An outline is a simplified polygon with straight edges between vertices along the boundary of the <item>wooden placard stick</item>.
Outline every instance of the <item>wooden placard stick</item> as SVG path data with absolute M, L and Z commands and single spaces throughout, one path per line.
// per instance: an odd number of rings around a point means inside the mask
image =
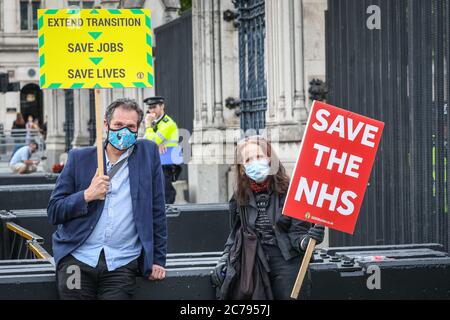
M 316 244 L 316 240 L 311 238 L 308 243 L 308 245 L 298 274 L 291 294 L 291 298 L 296 299 L 297 299 L 308 268 L 309 263 Z
M 101 102 L 100 89 L 95 89 L 95 108 L 96 130 L 96 143 L 97 151 L 98 171 L 98 175 L 103 177 L 104 173 L 103 150 L 103 125 L 101 107 Z

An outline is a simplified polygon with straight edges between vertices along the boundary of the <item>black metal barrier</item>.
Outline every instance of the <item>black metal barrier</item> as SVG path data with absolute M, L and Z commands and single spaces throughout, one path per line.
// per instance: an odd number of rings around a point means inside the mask
M 3 227 L 2 234 L 4 236 L 2 240 L 2 249 L 3 255 L 7 257 L 7 259 L 42 259 L 51 258 L 50 254 L 42 247 L 44 241 L 42 237 L 15 223 L 11 222 L 7 222 L 1 225 Z M 4 241 L 7 239 L 11 241 Z
M 450 299 L 450 258 L 441 245 L 435 244 L 416 245 L 336 248 L 316 250 L 310 269 L 312 287 L 310 299 Z M 214 289 L 210 282 L 210 273 L 221 253 L 211 253 L 168 254 L 167 277 L 164 281 L 153 282 L 138 277 L 136 299 L 214 299 Z M 49 260 L 16 260 L 14 261 L 0 261 L 0 299 L 57 299 L 53 266 Z
M 168 255 L 167 264 L 166 280 L 156 282 L 147 280 L 141 277 L 137 277 L 137 286 L 135 299 L 169 300 L 200 299 L 205 300 L 214 299 L 215 291 L 211 284 L 210 277 L 210 273 L 217 261 L 220 253 L 190 253 L 186 254 L 176 254 Z M 55 269 L 51 260 L 9 260 L 5 261 L 0 261 L 0 300 L 17 299 L 37 299 L 41 300 L 58 298 L 55 280 Z
M 168 207 L 167 211 L 168 231 L 168 253 L 196 252 L 204 252 L 219 251 L 223 250 L 230 228 L 228 208 L 228 204 L 224 203 L 222 204 L 191 204 L 175 205 Z M 0 220 L 13 222 L 41 236 L 44 240 L 43 246 L 48 252 L 52 253 L 51 242 L 52 244 L 51 236 L 57 227 L 49 224 L 47 218 L 47 213 L 45 209 L 39 209 L 29 210 L 22 210 L 0 211 Z
M 10 173 L 11 174 L 5 173 L 0 173 L 0 185 L 19 185 L 42 184 L 54 184 L 58 178 L 59 174 L 47 173 L 40 173 L 26 174 L 22 175 Z
M 41 244 L 45 250 L 52 254 L 52 233 L 56 230 L 56 226 L 54 226 L 48 223 L 46 211 L 45 209 L 28 209 L 24 210 L 0 211 L 0 220 L 4 222 L 14 222 L 22 227 L 33 231 L 33 233 L 38 234 L 43 240 Z M 12 240 L 4 234 L 2 238 L 5 243 L 6 244 Z M 0 253 L 0 259 L 5 256 Z
M 54 188 L 54 184 L 27 185 L 26 184 L 22 185 L 0 185 L 0 210 L 30 209 L 45 208 L 47 207 L 51 194 Z
M 441 245 L 435 244 L 423 244 L 421 245 L 405 245 L 332 248 L 317 250 L 314 256 L 315 262 L 310 264 L 312 286 L 311 299 L 367 299 L 450 298 L 450 258 Z M 218 257 L 207 253 L 222 251 L 230 227 L 229 223 L 228 204 L 187 204 L 170 206 L 167 211 L 168 223 L 168 250 L 170 254 L 168 279 L 157 283 L 138 280 L 137 298 L 162 299 L 212 299 L 215 294 L 210 284 L 209 273 Z M 11 222 L 40 236 L 44 241 L 37 243 L 51 254 L 51 235 L 56 228 L 48 223 L 45 209 L 35 210 L 36 206 L 46 208 L 53 184 L 34 185 L 0 186 L 0 208 L 5 208 L 10 211 L 0 211 L 0 220 L 3 226 Z M 0 298 L 36 298 L 36 291 L 39 298 L 55 298 L 54 270 L 47 260 L 0 260 Z M 9 259 L 5 247 L 12 242 L 11 235 L 6 234 L 2 226 L 0 237 L 0 259 Z
M 37 299 L 41 300 L 52 299 L 56 299 L 57 295 L 55 283 L 55 268 L 49 260 L 0 260 L 0 300 L 6 300 L 10 299 L 14 300 L 19 299 Z
M 230 231 L 229 205 L 226 203 L 221 204 L 192 204 L 174 205 L 172 211 L 167 210 L 168 224 L 168 252 L 173 253 L 196 252 L 201 252 L 222 251 Z
M 163 281 L 152 282 L 140 277 L 137 282 L 137 289 L 135 299 L 168 300 L 185 300 L 189 299 L 210 300 L 215 298 L 215 290 L 211 284 L 210 275 L 222 252 L 211 252 L 208 253 L 169 254 L 167 262 L 167 278 Z
M 182 204 L 169 206 L 167 211 L 169 236 L 168 239 L 168 251 L 173 253 L 178 252 L 188 252 L 217 251 L 222 250 L 228 234 L 230 226 L 228 211 L 228 204 Z M 8 211 L 14 216 L 16 216 L 15 221 L 21 225 L 41 235 L 45 240 L 45 248 L 50 252 L 51 235 L 54 231 L 55 227 L 48 224 L 45 209 L 36 210 L 40 208 L 46 208 L 51 194 L 54 188 L 54 184 L 45 184 L 43 185 L 16 185 L 0 186 L 0 210 Z
M 438 244 L 412 244 L 409 245 L 373 246 L 330 248 L 315 251 L 314 262 L 310 264 L 311 277 L 313 289 L 311 299 L 450 299 L 450 258 L 442 245 Z

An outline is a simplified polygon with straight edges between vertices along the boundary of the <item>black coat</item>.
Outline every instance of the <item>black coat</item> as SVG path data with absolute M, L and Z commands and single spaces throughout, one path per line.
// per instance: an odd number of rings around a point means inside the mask
M 272 300 L 273 297 L 269 275 L 270 269 L 264 253 L 255 233 L 243 224 L 239 223 L 236 227 L 235 237 L 235 241 L 228 252 L 226 274 L 222 284 L 218 289 L 218 298 L 224 300 Z
M 240 254 L 240 250 L 247 250 L 241 244 L 243 236 L 242 231 L 241 214 L 234 196 L 230 201 L 230 216 L 232 229 L 225 245 L 224 251 L 221 260 L 227 262 L 227 269 L 225 278 L 222 284 L 218 289 L 218 297 L 222 299 L 243 299 L 242 294 L 237 291 L 234 284 L 236 278 L 253 276 L 254 280 L 254 292 L 249 299 L 272 299 L 272 295 L 270 289 L 270 281 L 268 275 L 270 271 L 262 246 L 258 243 L 256 249 L 252 249 L 256 254 L 255 264 L 252 275 L 244 275 L 240 274 L 239 265 L 233 264 L 236 255 Z M 277 240 L 277 244 L 285 260 L 289 260 L 304 253 L 300 248 L 300 241 L 306 234 L 311 226 L 311 224 L 307 222 L 295 219 L 282 215 L 282 210 L 286 196 L 286 194 L 279 194 L 276 192 L 270 192 L 270 201 L 267 212 L 273 224 L 274 232 Z M 255 199 L 253 192 L 248 192 L 249 202 L 245 208 L 246 212 L 245 216 L 248 228 L 254 231 L 258 212 Z
M 267 212 L 274 226 L 274 231 L 277 239 L 277 243 L 285 259 L 288 260 L 299 255 L 303 255 L 305 253 L 300 248 L 300 242 L 304 235 L 305 236 L 312 225 L 311 223 L 286 216 L 282 214 L 283 205 L 286 197 L 286 193 L 280 194 L 272 190 L 270 193 L 271 198 Z M 236 225 L 239 218 L 238 206 L 234 196 L 230 199 L 230 216 L 232 229 L 224 248 L 224 255 L 228 252 L 234 242 L 235 234 L 236 231 L 234 227 Z M 248 223 L 250 227 L 254 229 L 258 213 L 255 198 L 253 192 L 248 192 L 249 202 L 247 206 L 246 206 L 248 214 Z

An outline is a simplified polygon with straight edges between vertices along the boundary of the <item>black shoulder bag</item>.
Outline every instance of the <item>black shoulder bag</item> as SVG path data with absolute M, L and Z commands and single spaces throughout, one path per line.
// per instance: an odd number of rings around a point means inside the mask
M 239 228 L 236 233 L 235 241 L 230 250 L 229 261 L 231 268 L 226 269 L 235 269 L 235 276 L 229 287 L 228 294 L 226 295 L 226 299 L 240 300 L 246 300 L 251 299 L 254 291 L 254 283 L 253 274 L 258 245 L 258 236 L 248 227 L 247 216 L 247 211 L 245 207 L 240 206 L 239 209 L 241 223 Z

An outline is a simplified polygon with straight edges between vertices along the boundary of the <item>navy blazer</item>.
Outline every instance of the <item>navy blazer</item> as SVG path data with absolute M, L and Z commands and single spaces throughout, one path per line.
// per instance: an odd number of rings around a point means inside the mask
M 100 218 L 105 202 L 100 200 L 93 201 L 87 204 L 84 199 L 84 190 L 88 188 L 97 168 L 97 156 L 96 147 L 75 148 L 69 152 L 67 161 L 62 172 L 58 178 L 47 209 L 49 222 L 58 226 L 56 231 L 53 235 L 53 252 L 56 265 L 64 257 L 79 247 L 90 235 Z M 165 267 L 167 247 L 167 227 L 165 211 L 165 202 L 163 182 L 163 176 L 158 147 L 154 142 L 142 139 L 137 141 L 134 150 L 128 160 L 130 188 L 134 218 L 139 238 L 143 247 L 143 251 L 139 260 L 141 271 L 145 277 L 149 277 L 153 263 Z

